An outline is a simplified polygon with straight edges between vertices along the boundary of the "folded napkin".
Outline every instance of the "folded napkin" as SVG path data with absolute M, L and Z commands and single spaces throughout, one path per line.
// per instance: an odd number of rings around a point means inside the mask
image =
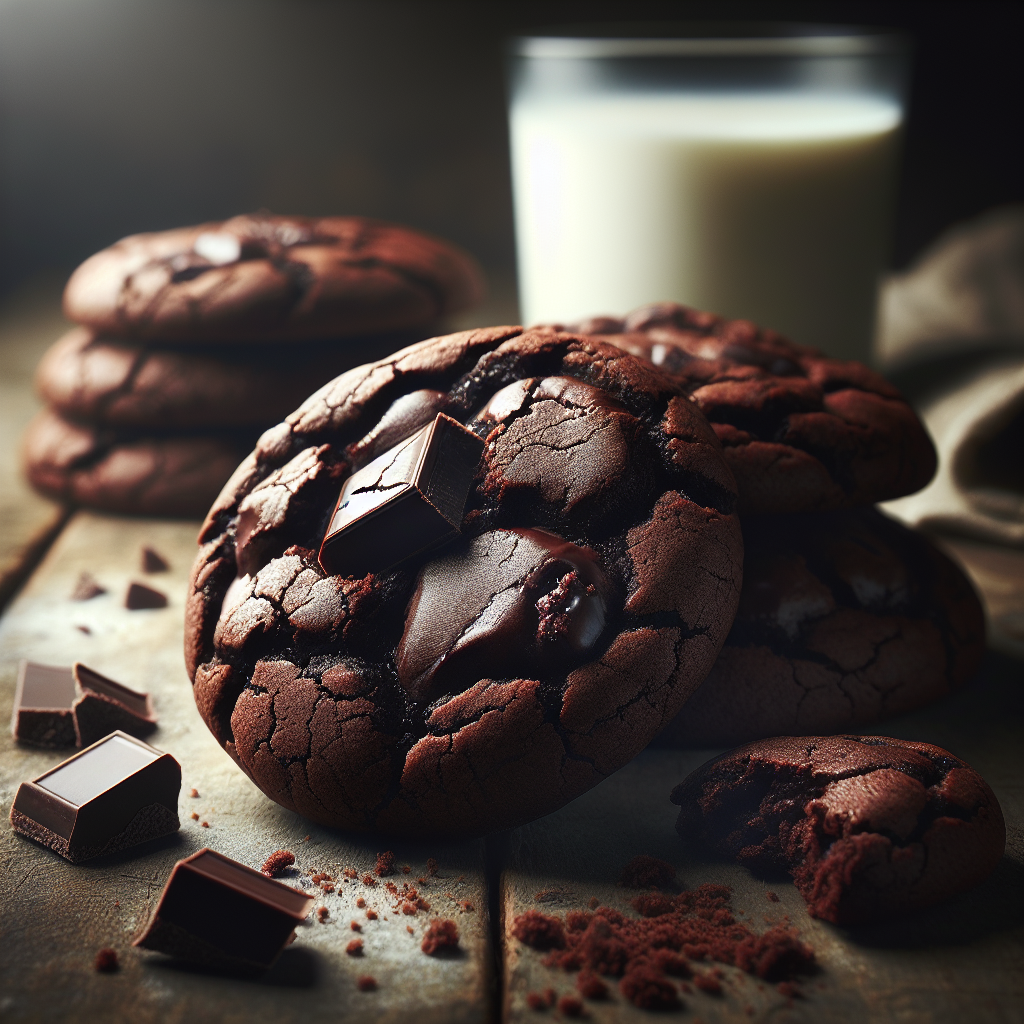
M 1024 548 L 1024 206 L 1003 208 L 948 233 L 906 273 L 892 276 L 883 288 L 876 351 L 878 362 L 907 392 L 932 435 L 939 454 L 939 468 L 932 484 L 916 494 L 885 504 L 884 509 L 912 526 L 959 534 L 1001 544 Z

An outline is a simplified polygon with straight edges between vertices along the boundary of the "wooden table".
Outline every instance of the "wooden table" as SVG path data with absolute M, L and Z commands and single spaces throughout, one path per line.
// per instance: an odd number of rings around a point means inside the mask
M 19 519 L 6 513 L 8 579 L 28 579 L 0 621 L 0 720 L 8 720 L 19 657 L 66 665 L 76 659 L 153 695 L 161 725 L 150 742 L 178 757 L 184 771 L 179 835 L 76 867 L 12 832 L 6 818 L 18 784 L 57 763 L 66 755 L 20 747 L 4 731 L 0 753 L 0 1020 L 153 1022 L 460 1021 L 534 1021 L 561 1016 L 527 1009 L 526 993 L 551 986 L 560 994 L 572 992 L 573 976 L 541 965 L 542 956 L 509 937 L 512 918 L 532 906 L 553 914 L 584 907 L 591 897 L 626 910 L 630 894 L 614 885 L 624 863 L 641 852 L 676 863 L 684 885 L 716 880 L 734 887 L 734 904 L 754 927 L 785 912 L 816 951 L 822 969 L 805 987 L 805 998 L 790 1003 L 775 990 L 729 968 L 723 997 L 694 993 L 680 1019 L 705 1021 L 1007 1022 L 1024 1020 L 1024 816 L 1021 763 L 1023 713 L 1020 662 L 994 652 L 970 688 L 923 712 L 887 722 L 876 731 L 940 743 L 970 761 L 987 777 L 1000 799 L 1009 827 L 1007 853 L 994 875 L 978 889 L 939 908 L 892 926 L 843 931 L 808 918 L 792 884 L 771 880 L 780 904 L 767 903 L 766 883 L 734 865 L 709 860 L 680 843 L 668 794 L 678 781 L 714 752 L 652 749 L 563 810 L 522 828 L 480 842 L 403 847 L 320 828 L 268 800 L 238 771 L 209 735 L 192 702 L 181 654 L 183 594 L 198 524 L 115 518 L 80 512 L 71 517 L 41 501 Z M 298 861 L 290 884 L 310 886 L 310 872 L 369 868 L 386 844 L 412 872 L 398 881 L 422 877 L 428 856 L 439 860 L 440 876 L 421 887 L 433 910 L 410 918 L 395 913 L 377 891 L 352 882 L 317 900 L 331 912 L 326 924 L 310 920 L 264 980 L 246 981 L 195 970 L 130 946 L 175 861 L 206 844 L 256 868 L 275 848 L 293 849 Z M 457 918 L 462 937 L 459 955 L 441 960 L 419 950 L 423 928 L 434 913 Z M 608 1003 L 587 1003 L 588 1020 L 624 1022 L 657 1019 L 626 1004 L 614 988 Z M 168 594 L 166 609 L 128 611 L 122 599 L 132 579 Z M 31 409 L 24 372 L 10 387 L 21 395 L 19 413 L 0 422 L 7 446 Z M 103 945 L 118 949 L 123 967 L 113 975 L 95 973 L 91 961 Z M 139 562 L 142 545 L 151 545 L 171 562 L 167 573 L 145 575 Z M 70 598 L 82 571 L 91 573 L 107 592 L 84 603 Z M 38 354 L 40 331 L 5 349 L 0 316 L 0 352 L 17 349 L 26 368 Z M 346 956 L 351 920 L 363 921 L 364 956 Z M 12 467 L 0 463 L 5 503 L 18 504 L 26 492 L 10 488 Z M 359 993 L 355 978 L 371 973 L 380 984 L 377 992 Z M 382 919 L 369 923 L 354 902 L 362 894 Z

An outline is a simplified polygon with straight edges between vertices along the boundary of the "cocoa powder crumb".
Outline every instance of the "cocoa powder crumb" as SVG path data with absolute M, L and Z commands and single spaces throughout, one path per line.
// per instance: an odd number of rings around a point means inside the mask
M 317 910 L 316 914 L 320 923 L 325 923 L 329 916 L 329 909 L 325 906 L 320 906 Z
M 361 932 L 362 928 L 361 924 L 355 920 L 350 921 L 350 930 L 357 932 Z
M 197 821 L 199 820 L 199 814 L 196 812 L 192 812 L 190 816 L 192 820 Z
M 565 1016 L 571 1018 L 578 1018 L 584 1016 L 584 1004 L 578 997 L 571 995 L 564 995 L 558 1000 L 557 1007 L 560 1012 Z
M 365 908 L 366 902 L 363 897 L 359 897 L 355 900 L 357 908 Z
M 401 913 L 407 916 L 413 916 L 417 914 L 417 909 L 414 903 L 406 901 L 401 905 Z
M 362 879 L 362 883 L 367 886 L 372 887 L 376 886 L 377 882 L 373 876 L 369 874 L 365 874 Z
M 204 820 L 200 822 L 201 827 L 205 828 L 209 828 L 211 827 L 209 822 Z
M 263 874 L 269 877 L 278 877 L 284 873 L 285 869 L 291 866 L 295 863 L 295 856 L 291 851 L 280 849 L 270 854 L 260 869 Z
M 369 920 L 378 920 L 378 915 L 376 911 L 372 909 L 368 909 L 366 912 L 366 918 Z
M 582 970 L 577 977 L 576 986 L 581 995 L 587 1000 L 603 1000 L 607 998 L 609 993 L 608 985 L 594 972 L 587 970 Z
M 392 850 L 377 854 L 375 869 L 375 874 L 380 877 L 388 876 L 394 874 L 395 870 L 395 856 Z
M 669 863 L 649 855 L 641 854 L 631 859 L 623 869 L 618 882 L 619 887 L 634 888 L 646 888 L 667 885 L 675 879 L 677 873 L 675 867 Z
M 421 950 L 428 955 L 432 955 L 445 949 L 453 949 L 459 945 L 459 932 L 456 923 L 450 919 L 438 919 L 433 920 L 428 926 L 421 944 Z
M 346 953 L 352 957 L 362 956 L 363 952 L 363 941 L 357 938 L 350 941 L 346 947 Z
M 369 992 L 377 990 L 378 986 L 377 980 L 373 976 L 367 975 L 360 975 L 357 980 L 357 987 L 360 992 Z
M 681 1004 L 675 986 L 655 969 L 648 967 L 638 966 L 624 976 L 619 985 L 620 991 L 627 1000 L 638 1008 L 653 1010 L 670 1010 L 680 1008 Z
M 189 796 L 192 798 L 199 798 L 200 795 L 198 791 L 194 786 L 190 790 Z
M 97 972 L 108 973 L 118 972 L 119 966 L 118 952 L 110 947 L 100 948 L 95 957 L 94 964 L 94 968 Z
M 556 917 L 545 915 L 533 909 L 528 910 L 514 919 L 512 930 L 513 936 L 532 948 L 543 951 L 564 948 L 566 943 L 564 927 L 560 919 Z

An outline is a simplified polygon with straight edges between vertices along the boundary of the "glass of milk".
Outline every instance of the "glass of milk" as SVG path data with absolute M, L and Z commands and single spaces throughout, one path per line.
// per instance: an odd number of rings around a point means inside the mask
M 513 43 L 510 80 L 510 127 L 521 316 L 525 324 L 573 321 L 601 314 L 621 315 L 642 304 L 670 299 L 733 318 L 747 318 L 841 358 L 869 359 L 878 279 L 886 266 L 896 166 L 902 121 L 906 50 L 899 37 L 837 29 L 801 33 L 786 25 L 787 34 L 699 32 L 678 38 L 528 37 Z

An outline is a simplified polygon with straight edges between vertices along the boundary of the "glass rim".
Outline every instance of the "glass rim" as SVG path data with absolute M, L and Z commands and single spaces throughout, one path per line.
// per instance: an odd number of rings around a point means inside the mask
M 905 38 L 896 32 L 862 30 L 830 34 L 819 30 L 811 34 L 758 36 L 754 34 L 731 37 L 723 35 L 660 37 L 619 37 L 552 35 L 519 36 L 510 40 L 510 55 L 531 59 L 576 59 L 692 56 L 699 57 L 824 57 L 867 56 L 898 51 L 905 48 Z M 799 25 L 783 26 L 798 31 Z

